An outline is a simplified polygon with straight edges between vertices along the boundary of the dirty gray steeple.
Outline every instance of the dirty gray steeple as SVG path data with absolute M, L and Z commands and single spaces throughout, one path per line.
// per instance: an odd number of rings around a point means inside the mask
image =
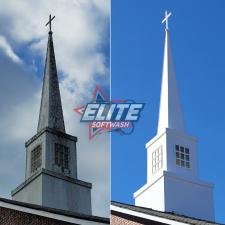
M 39 132 L 43 129 L 47 127 L 55 129 L 60 131 L 65 132 L 65 128 L 63 114 L 59 85 L 57 73 L 56 63 L 54 51 L 53 38 L 52 36 L 53 34 L 51 30 L 51 22 L 54 17 L 52 19 L 51 16 L 49 21 L 46 25 L 50 24 L 49 25 L 50 29 L 48 38 L 46 58 L 45 64 L 44 77 L 42 91 L 41 103 L 39 116 L 38 127 L 37 131 Z
M 26 151 L 26 162 L 25 181 L 11 192 L 12 199 L 17 201 L 29 203 L 51 208 L 59 209 L 87 215 L 92 215 L 92 207 L 91 194 L 92 184 L 78 179 L 77 172 L 77 149 L 76 145 L 77 141 L 77 137 L 66 133 L 65 129 L 57 72 L 54 51 L 51 27 L 51 21 L 55 18 L 50 15 L 49 18 L 49 22 L 45 25 L 49 25 L 49 32 L 46 57 L 43 84 L 40 110 L 38 126 L 38 132 L 25 143 Z

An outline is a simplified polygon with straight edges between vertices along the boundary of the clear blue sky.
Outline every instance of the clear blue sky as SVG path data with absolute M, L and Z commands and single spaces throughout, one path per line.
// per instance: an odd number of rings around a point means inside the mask
M 161 23 L 165 10 L 170 10 L 173 14 L 170 20 L 170 35 L 173 55 L 182 103 L 187 133 L 199 137 L 199 142 L 198 146 L 200 178 L 215 183 L 214 197 L 216 216 L 216 221 L 225 223 L 225 105 L 225 4 L 224 0 L 209 1 L 183 0 L 160 0 L 156 1 L 150 0 L 112 0 L 112 99 L 130 99 L 146 103 L 145 108 L 133 134 L 129 136 L 112 135 L 112 199 L 118 201 L 134 204 L 132 194 L 146 182 L 146 156 L 145 143 L 155 135 L 157 126 L 162 67 L 164 40 L 164 27 Z

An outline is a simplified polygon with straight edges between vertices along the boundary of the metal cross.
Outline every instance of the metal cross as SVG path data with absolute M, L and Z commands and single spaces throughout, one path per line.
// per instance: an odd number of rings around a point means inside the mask
M 51 17 L 51 13 L 49 16 L 49 20 L 46 24 L 47 27 L 49 24 L 49 32 L 52 32 L 51 28 L 51 24 L 52 20 L 56 17 L 55 16 Z
M 163 24 L 165 21 L 166 25 L 166 30 L 168 30 L 168 23 L 169 17 L 173 14 L 171 12 L 167 13 L 169 12 L 165 11 L 165 17 L 162 21 Z

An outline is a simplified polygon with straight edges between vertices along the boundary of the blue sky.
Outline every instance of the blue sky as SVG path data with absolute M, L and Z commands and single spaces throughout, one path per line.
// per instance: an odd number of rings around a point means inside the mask
M 145 102 L 146 104 L 140 120 L 136 125 L 134 133 L 129 136 L 112 135 L 112 199 L 118 201 L 134 204 L 132 194 L 146 182 L 146 156 L 145 143 L 155 135 L 157 126 L 164 43 L 164 27 L 161 23 L 165 10 L 169 10 L 173 13 L 169 24 L 172 49 L 176 72 L 181 98 L 187 133 L 198 137 L 199 141 L 198 147 L 200 178 L 215 183 L 214 197 L 216 217 L 216 221 L 225 223 L 225 165 L 224 161 L 225 157 L 225 72 L 225 31 L 224 27 L 225 19 L 225 1 L 221 0 L 214 1 L 178 0 L 160 0 L 156 1 L 150 0 L 122 0 L 112 0 L 112 7 L 112 99 L 133 99 L 138 102 Z

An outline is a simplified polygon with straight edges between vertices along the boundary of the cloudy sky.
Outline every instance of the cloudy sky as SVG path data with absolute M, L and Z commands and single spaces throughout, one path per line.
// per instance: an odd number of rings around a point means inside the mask
M 24 143 L 35 134 L 37 127 L 43 71 L 46 49 L 48 29 L 45 25 L 50 13 L 56 16 L 52 26 L 57 66 L 60 82 L 60 87 L 67 133 L 78 136 L 78 178 L 93 183 L 92 199 L 93 205 L 93 215 L 107 216 L 109 210 L 110 186 L 110 180 L 109 172 L 110 164 L 109 153 L 110 149 L 109 140 L 109 134 L 99 135 L 93 141 L 88 141 L 88 129 L 86 125 L 79 122 L 79 117 L 73 112 L 73 108 L 80 106 L 88 101 L 96 84 L 102 87 L 105 91 L 109 93 L 109 48 L 110 0 L 62 0 L 46 1 L 24 0 L 16 1 L 10 0 L 6 1 L 0 0 L 4 7 L 0 7 L 0 72 L 1 76 L 0 89 L 0 175 L 1 182 L 0 187 L 0 196 L 10 198 L 10 191 L 24 181 L 25 161 L 25 150 Z

